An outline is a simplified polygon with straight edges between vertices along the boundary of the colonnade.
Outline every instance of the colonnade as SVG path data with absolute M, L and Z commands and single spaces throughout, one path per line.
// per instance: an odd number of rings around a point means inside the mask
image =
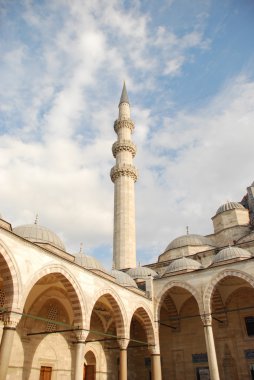
M 15 315 L 11 315 L 11 313 L 6 315 L 7 316 L 4 321 L 4 325 L 2 337 L 0 345 L 0 379 L 5 380 L 6 378 L 10 360 L 14 337 L 18 323 L 21 318 L 17 319 Z M 84 357 L 86 341 L 89 331 L 83 331 L 76 336 L 77 340 L 75 343 L 75 349 L 74 378 L 76 380 L 83 380 L 84 361 Z M 129 340 L 127 339 L 119 339 L 118 341 L 120 354 L 119 357 L 119 380 L 127 380 L 128 375 L 127 360 L 127 351 Z M 161 380 L 161 363 L 159 351 L 157 347 L 157 351 L 158 352 L 154 353 L 154 348 L 151 357 L 152 380 Z

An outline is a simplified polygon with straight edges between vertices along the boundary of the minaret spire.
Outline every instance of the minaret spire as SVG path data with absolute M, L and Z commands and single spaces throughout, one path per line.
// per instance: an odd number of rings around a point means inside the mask
M 134 124 L 130 117 L 130 106 L 126 86 L 124 81 L 121 97 L 119 104 L 119 115 L 114 124 L 114 129 L 118 137 L 112 148 L 113 155 L 116 159 L 116 164 L 111 170 L 111 178 L 114 185 L 114 227 L 113 250 L 113 264 L 116 269 L 132 268 L 136 266 L 136 241 L 135 218 L 135 196 L 134 185 L 138 176 L 136 168 L 133 165 L 133 159 L 136 153 L 136 147 L 131 140 L 131 135 L 134 129 Z
M 119 104 L 119 107 L 121 103 L 128 103 L 129 105 L 129 101 L 126 87 L 125 80 L 124 82 L 122 92 Z

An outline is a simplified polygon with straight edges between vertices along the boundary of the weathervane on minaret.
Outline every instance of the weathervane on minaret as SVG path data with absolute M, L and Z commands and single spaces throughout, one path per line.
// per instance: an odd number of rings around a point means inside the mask
M 133 159 L 136 154 L 136 147 L 131 140 L 131 135 L 134 129 L 134 124 L 130 117 L 130 106 L 126 87 L 124 83 L 119 104 L 119 115 L 114 124 L 114 129 L 118 137 L 117 141 L 113 145 L 112 149 L 113 155 L 116 159 L 116 164 L 111 170 L 110 176 L 114 186 L 114 226 L 113 249 L 113 264 L 116 269 L 132 268 L 136 266 L 136 241 L 135 218 L 135 199 L 134 184 L 138 177 L 137 169 L 133 165 Z

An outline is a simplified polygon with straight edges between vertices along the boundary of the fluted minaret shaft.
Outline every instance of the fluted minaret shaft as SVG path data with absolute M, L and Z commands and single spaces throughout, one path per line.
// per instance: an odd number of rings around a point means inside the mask
M 117 140 L 113 145 L 112 150 L 113 154 L 116 159 L 116 164 L 111 170 L 111 178 L 114 184 L 114 226 L 113 249 L 113 262 L 115 269 L 131 268 L 136 267 L 136 241 L 135 218 L 135 201 L 134 184 L 137 179 L 137 171 L 133 164 L 133 159 L 136 153 L 136 147 L 131 140 L 131 135 L 134 129 L 134 124 L 130 117 L 130 107 L 126 88 L 124 84 L 119 105 L 119 115 L 114 124 L 114 128 L 117 135 Z

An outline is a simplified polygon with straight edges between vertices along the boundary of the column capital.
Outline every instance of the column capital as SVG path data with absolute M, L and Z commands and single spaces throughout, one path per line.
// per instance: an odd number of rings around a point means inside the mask
M 206 325 L 207 326 L 211 326 L 212 324 L 212 318 L 211 314 L 205 314 L 201 315 L 201 318 L 205 328 Z
M 117 340 L 121 351 L 122 350 L 127 350 L 128 345 L 129 343 L 129 339 L 127 338 L 118 338 Z
M 17 326 L 22 316 L 23 315 L 10 311 L 5 313 L 2 318 L 4 326 L 4 328 L 9 329 L 16 329 Z
M 88 335 L 89 333 L 89 331 L 80 329 L 81 330 L 74 331 L 76 339 L 76 344 L 79 343 L 85 343 Z
M 160 347 L 156 345 L 150 345 L 152 346 L 148 346 L 148 351 L 151 353 L 149 354 L 156 356 L 154 355 L 160 356 Z

